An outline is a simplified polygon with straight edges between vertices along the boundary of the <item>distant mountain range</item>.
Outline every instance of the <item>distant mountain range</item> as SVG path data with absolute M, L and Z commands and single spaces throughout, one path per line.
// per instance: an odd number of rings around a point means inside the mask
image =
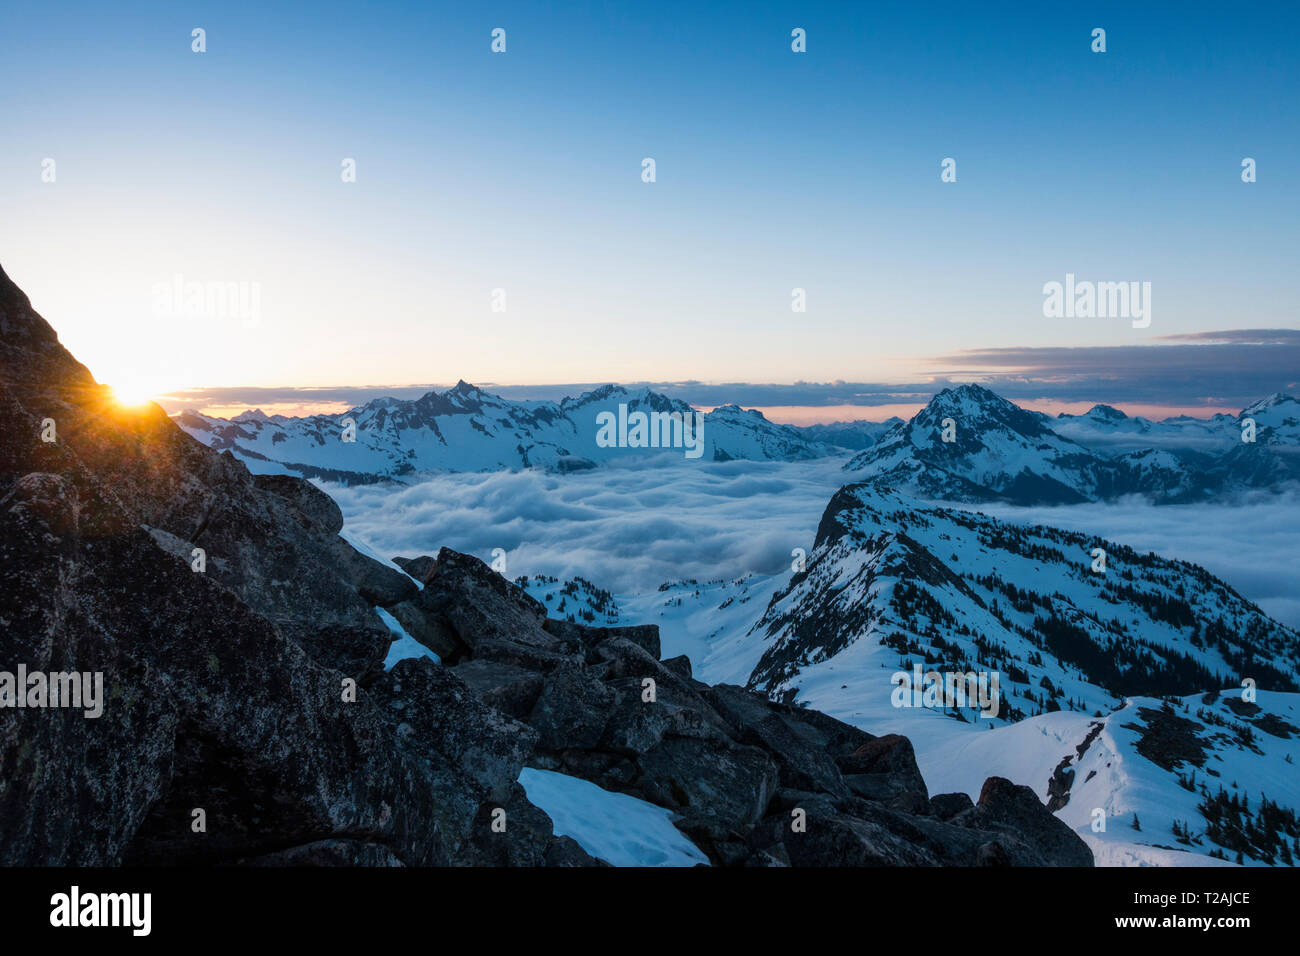
M 860 420 L 803 426 L 795 426 L 798 431 L 810 440 L 835 448 L 859 450 L 869 447 L 883 434 L 902 421 L 896 416 L 881 422 Z
M 774 424 L 758 411 L 724 404 L 703 415 L 701 459 L 709 461 L 746 460 L 796 461 L 857 451 L 845 469 L 924 498 L 967 502 L 1074 503 L 1141 494 L 1160 502 L 1186 502 L 1247 489 L 1270 488 L 1300 478 L 1300 401 L 1276 394 L 1232 416 L 1220 414 L 1208 419 L 1178 417 L 1155 422 L 1099 404 L 1083 415 L 1051 416 L 1022 408 L 976 384 L 942 390 L 913 418 L 798 426 Z M 422 474 L 541 467 L 563 472 L 586 469 L 631 454 L 683 454 L 679 448 L 601 447 L 599 416 L 638 412 L 692 415 L 689 404 L 646 389 L 634 392 L 613 384 L 561 401 L 512 401 L 462 382 L 443 392 L 432 391 L 414 400 L 379 398 L 342 414 L 301 417 L 269 416 L 254 409 L 228 420 L 186 411 L 175 420 L 184 431 L 215 450 L 229 450 L 256 474 L 289 474 L 352 483 L 416 480 Z M 1243 441 L 1243 421 L 1255 421 L 1254 442 Z M 356 441 L 343 440 L 349 422 Z
M 377 399 L 343 414 L 292 418 L 249 411 L 229 420 L 187 412 L 176 419 L 182 429 L 213 449 L 229 450 L 258 474 L 289 474 L 355 483 L 388 480 L 407 481 L 422 473 L 441 471 L 459 472 L 541 467 L 564 471 L 583 469 L 621 457 L 639 454 L 685 454 L 682 448 L 601 447 L 599 416 L 642 413 L 695 414 L 687 403 L 647 390 L 634 393 L 613 384 L 561 401 L 510 401 L 463 382 L 444 392 L 432 391 L 416 400 Z M 839 450 L 792 427 L 771 423 L 759 412 L 725 404 L 702 416 L 703 460 L 720 461 L 737 459 L 794 461 L 817 458 Z M 845 436 L 859 443 L 888 426 L 870 424 L 846 427 Z M 355 424 L 355 442 L 342 441 L 345 420 Z
M 909 421 L 896 424 L 844 467 L 863 478 L 928 499 L 968 502 L 1008 501 L 1019 504 L 1070 504 L 1140 494 L 1159 502 L 1189 502 L 1251 489 L 1271 488 L 1300 479 L 1300 402 L 1280 393 L 1246 408 L 1238 417 L 1218 415 L 1208 420 L 1176 418 L 1160 422 L 1128 417 L 1109 406 L 1098 405 L 1084 415 L 1052 417 L 1021 408 L 977 384 L 942 390 Z

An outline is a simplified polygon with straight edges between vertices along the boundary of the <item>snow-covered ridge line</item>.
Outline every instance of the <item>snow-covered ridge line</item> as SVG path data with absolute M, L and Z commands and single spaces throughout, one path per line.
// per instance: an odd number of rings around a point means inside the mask
M 796 428 L 770 422 L 758 411 L 725 404 L 700 417 L 687 403 L 645 389 L 634 393 L 612 384 L 560 401 L 510 401 L 463 382 L 444 392 L 431 392 L 412 401 L 378 398 L 343 414 L 302 417 L 268 416 L 254 409 L 228 420 L 186 411 L 176 419 L 182 429 L 211 448 L 229 450 L 255 473 L 293 474 L 353 484 L 388 480 L 405 481 L 427 472 L 469 472 L 542 467 L 562 472 L 589 468 L 619 458 L 671 454 L 712 461 L 739 459 L 795 461 L 840 453 L 840 448 L 809 437 Z M 637 420 L 676 422 L 675 416 L 702 423 L 690 446 L 638 440 Z M 629 422 L 629 440 L 610 444 L 608 421 Z M 865 441 L 882 426 L 856 429 L 853 441 Z

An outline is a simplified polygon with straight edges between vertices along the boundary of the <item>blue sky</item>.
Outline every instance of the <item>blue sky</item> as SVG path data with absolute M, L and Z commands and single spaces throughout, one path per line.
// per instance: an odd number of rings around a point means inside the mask
M 0 111 L 0 262 L 102 381 L 138 379 L 161 387 L 397 384 L 465 380 L 519 384 L 624 380 L 924 382 L 970 350 L 1158 346 L 1166 337 L 1229 329 L 1295 328 L 1300 180 L 1296 117 L 1300 15 L 1295 4 L 1069 4 L 1041 10 L 1027 4 L 571 4 L 6 4 L 0 14 Z M 1041 286 L 1065 277 L 1152 282 L 1152 326 L 1137 330 L 1121 319 L 1044 319 Z M 227 315 L 159 314 L 156 286 L 184 282 L 256 284 L 261 306 L 253 326 Z M 939 182 L 942 158 L 957 159 L 957 183 Z M 807 289 L 808 312 L 791 313 L 791 288 Z M 1241 183 L 1240 161 L 1257 159 L 1258 183 Z M 191 53 L 191 28 L 207 30 L 207 53 Z M 790 51 L 792 28 L 807 30 L 807 54 Z M 490 52 L 492 28 L 507 30 L 507 53 Z M 1092 28 L 1107 29 L 1107 53 L 1090 51 Z M 357 182 L 339 181 L 343 158 L 356 158 Z M 641 182 L 642 157 L 657 160 L 657 182 Z M 42 159 L 56 159 L 57 181 L 41 182 Z M 506 313 L 490 311 L 494 288 L 506 290 Z

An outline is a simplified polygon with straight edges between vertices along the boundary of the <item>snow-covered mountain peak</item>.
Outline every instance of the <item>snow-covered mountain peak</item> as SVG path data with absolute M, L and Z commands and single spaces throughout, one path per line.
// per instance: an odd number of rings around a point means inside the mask
M 862 472 L 926 497 L 978 501 L 1002 497 L 1035 502 L 1074 502 L 1088 499 L 1077 486 L 1094 482 L 1095 457 L 1086 448 L 1057 434 L 1038 416 L 975 384 L 941 391 L 910 420 L 884 434 L 876 444 L 852 459 L 845 470 Z
M 614 398 L 621 398 L 625 399 L 631 395 L 625 387 L 615 384 L 606 384 L 575 397 L 566 397 L 559 403 L 561 408 L 567 411 L 578 409 L 591 405 L 597 405 L 605 403 Z
M 919 447 L 929 447 L 936 442 L 970 448 L 974 443 L 989 447 L 1012 434 L 1026 440 L 1036 440 L 1051 433 L 1039 417 L 980 385 L 969 384 L 940 391 L 909 423 L 912 443 Z M 946 443 L 941 435 L 947 420 L 951 420 L 955 439 Z
M 922 413 L 967 415 L 994 414 L 1019 408 L 986 387 L 973 383 L 944 388 L 934 395 Z
M 748 419 L 758 422 L 764 422 L 768 421 L 761 411 L 757 409 L 745 409 L 735 404 L 727 404 L 715 407 L 710 414 L 719 418 Z
M 1252 404 L 1241 412 L 1241 417 L 1253 415 L 1277 407 L 1287 405 L 1292 406 L 1292 410 L 1300 409 L 1300 402 L 1290 395 L 1281 392 L 1277 392 Z
M 1024 504 L 1096 502 L 1138 493 L 1160 501 L 1191 501 L 1248 488 L 1274 488 L 1300 477 L 1300 455 L 1288 454 L 1300 445 L 1300 404 L 1288 396 L 1276 396 L 1251 406 L 1257 434 L 1255 442 L 1243 442 L 1242 426 L 1225 416 L 1154 423 L 1142 417 L 1129 417 L 1111 406 L 1097 405 L 1084 415 L 1061 415 L 1055 420 L 1024 409 L 977 385 L 943 390 L 908 422 L 891 430 L 845 465 L 846 470 L 925 498 L 970 502 L 1005 500 Z
M 1100 423 L 1113 423 L 1125 421 L 1130 418 L 1122 411 L 1106 404 L 1096 404 L 1085 413 L 1085 417 Z

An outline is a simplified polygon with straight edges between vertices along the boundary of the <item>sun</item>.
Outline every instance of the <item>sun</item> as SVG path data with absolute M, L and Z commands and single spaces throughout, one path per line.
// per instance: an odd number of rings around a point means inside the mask
M 111 386 L 115 401 L 120 405 L 128 407 L 139 407 L 151 402 L 156 396 L 166 393 L 166 388 L 161 383 L 144 378 L 126 378 Z
M 165 359 L 144 364 L 125 365 L 107 370 L 101 381 L 109 386 L 113 402 L 122 409 L 140 410 L 151 403 L 184 390 L 182 383 L 192 380 L 189 366 L 175 365 Z

